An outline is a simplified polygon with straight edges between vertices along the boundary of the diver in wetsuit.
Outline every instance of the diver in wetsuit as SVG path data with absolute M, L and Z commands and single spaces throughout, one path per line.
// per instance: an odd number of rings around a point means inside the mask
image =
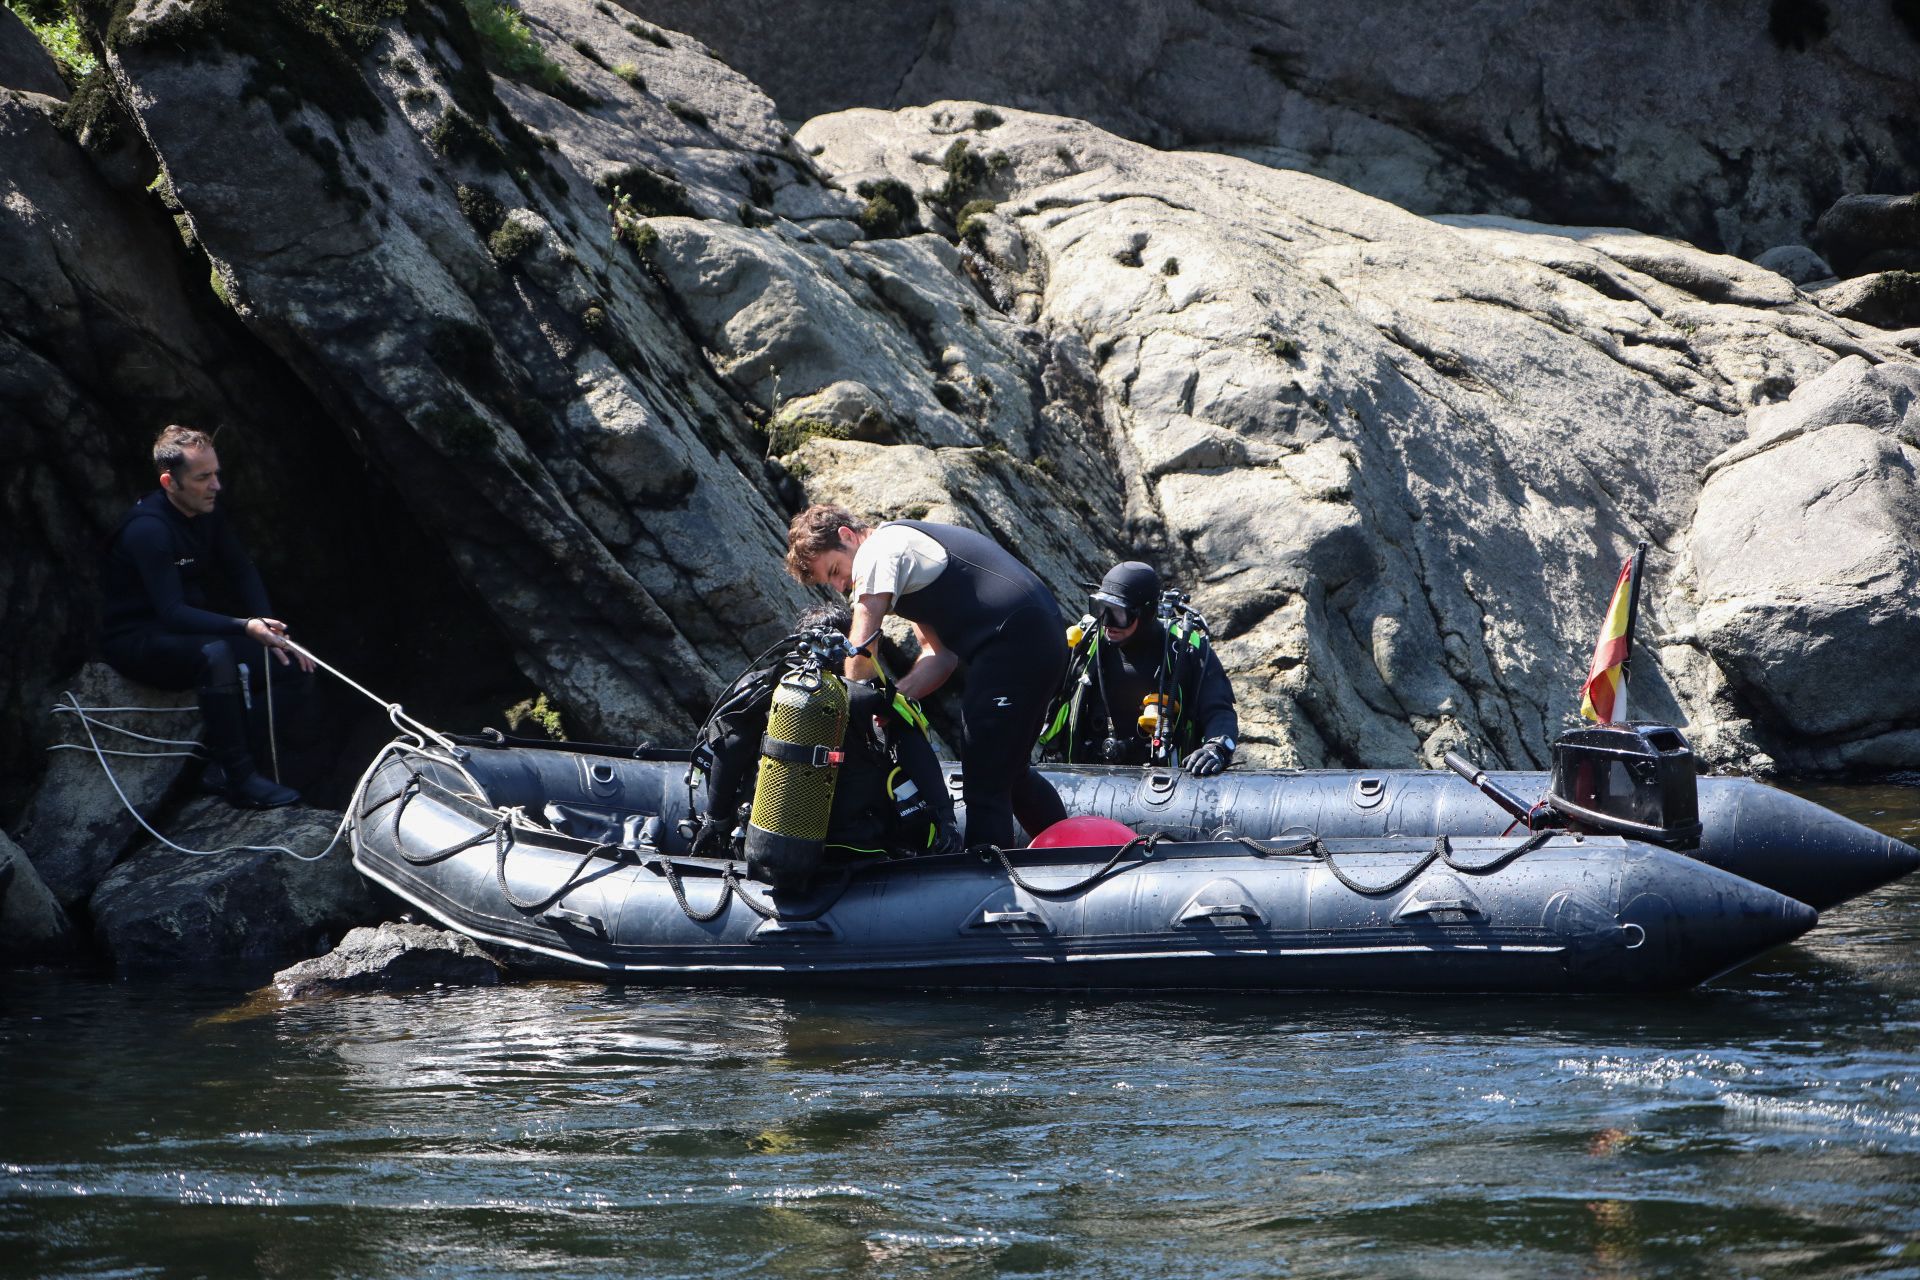
M 1015 839 L 1014 817 L 1031 834 L 1066 816 L 1056 791 L 1028 762 L 1048 700 L 1064 673 L 1067 656 L 1063 625 L 1054 598 L 1039 578 L 990 538 L 967 528 L 913 520 L 891 521 L 872 528 L 842 507 L 819 503 L 796 516 L 790 526 L 787 570 L 801 582 L 828 585 L 853 597 L 853 641 L 861 647 L 878 635 L 882 618 L 891 611 L 911 621 L 920 639 L 922 653 L 896 684 L 900 694 L 921 700 L 943 685 L 963 662 L 966 667 L 961 755 L 967 811 L 967 844 L 1011 846 Z M 860 656 L 846 662 L 849 680 L 871 675 L 872 662 Z
M 102 646 L 107 663 L 127 678 L 164 690 L 196 689 L 205 722 L 206 746 L 211 759 L 204 781 L 238 808 L 273 808 L 297 802 L 299 793 L 257 774 L 248 741 L 246 695 L 241 685 L 240 663 L 259 673 L 268 652 L 283 666 L 290 663 L 286 624 L 273 617 L 264 584 L 219 508 L 220 466 L 211 439 L 201 431 L 170 425 L 156 438 L 153 453 L 161 487 L 138 502 L 115 530 L 104 565 Z M 302 654 L 291 654 L 303 678 L 310 678 L 313 662 Z
M 1238 728 L 1232 688 L 1199 616 L 1181 607 L 1182 596 L 1164 597 L 1158 573 L 1144 562 L 1128 561 L 1112 567 L 1090 599 L 1094 624 L 1074 647 L 1067 679 L 1050 712 L 1041 743 L 1043 758 L 1068 763 L 1143 764 L 1178 760 L 1189 773 L 1204 777 L 1219 773 L 1233 762 Z

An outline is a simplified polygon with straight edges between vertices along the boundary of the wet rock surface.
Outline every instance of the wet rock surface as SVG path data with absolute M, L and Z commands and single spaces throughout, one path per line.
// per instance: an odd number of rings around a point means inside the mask
M 299 808 L 257 812 L 230 809 L 223 801 L 207 798 L 185 805 L 168 837 L 192 855 L 154 843 L 140 848 L 106 877 L 88 904 L 97 942 L 119 969 L 214 967 L 229 961 L 310 956 L 351 927 L 379 920 L 382 909 L 354 867 L 344 838 L 321 858 L 339 823 L 339 813 Z
M 342 991 L 408 990 L 437 986 L 481 986 L 498 984 L 502 968 L 468 937 L 420 924 L 388 922 L 375 926 L 351 929 L 331 952 L 283 969 L 274 975 L 274 986 L 288 999 Z

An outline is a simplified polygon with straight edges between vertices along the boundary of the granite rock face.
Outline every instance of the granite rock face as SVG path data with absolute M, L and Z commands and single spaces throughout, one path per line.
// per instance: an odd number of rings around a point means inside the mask
M 1319 179 L 1218 156 L 1157 152 L 1074 122 L 953 103 L 899 112 L 852 111 L 811 121 L 798 135 L 828 170 L 870 183 L 887 177 L 924 193 L 948 186 L 958 145 L 986 159 L 966 196 L 995 199 L 996 232 L 965 251 L 966 266 L 1047 351 L 1083 351 L 1083 413 L 1113 464 L 1078 487 L 1096 511 L 1119 508 L 1124 539 L 1196 591 L 1241 696 L 1243 730 L 1258 759 L 1308 765 L 1433 763 L 1447 747 L 1471 742 L 1515 764 L 1544 762 L 1547 743 L 1571 711 L 1611 576 L 1637 539 L 1653 543 L 1656 575 L 1674 582 L 1708 463 L 1744 436 L 1749 411 L 1772 403 L 1850 354 L 1911 367 L 1908 355 L 1867 328 L 1829 316 L 1772 270 L 1621 229 L 1556 227 L 1491 216 L 1425 219 Z M 813 441 L 799 450 L 811 492 L 860 496 L 890 514 L 883 477 L 938 470 L 921 446 Z M 1642 664 L 1635 714 L 1710 721 L 1711 673 L 1677 654 L 1673 666 Z M 1650 604 L 1643 636 L 1668 628 L 1664 604 Z M 936 504 L 952 480 L 895 500 Z
M 962 98 L 1077 118 L 1157 147 L 1223 150 L 1325 177 L 1420 212 L 1481 211 L 1562 223 L 1619 222 L 1745 255 L 1804 237 L 1837 192 L 1920 190 L 1920 25 L 1899 5 L 1748 0 L 1710 7 L 1609 5 L 1553 12 L 1516 0 L 1442 9 L 1409 0 L 1355 6 L 1334 1 L 1079 0 L 1039 6 L 1015 0 L 910 0 L 875 8 L 784 0 L 626 0 L 629 8 L 704 39 L 798 119 L 858 106 L 891 109 Z M 832 57 L 811 53 L 823 28 L 834 32 Z
M 500 966 L 467 937 L 429 926 L 388 921 L 376 927 L 357 927 L 346 934 L 332 951 L 281 970 L 274 977 L 274 986 L 287 998 L 301 998 L 331 992 L 375 990 L 408 990 L 437 986 L 486 986 L 500 983 Z

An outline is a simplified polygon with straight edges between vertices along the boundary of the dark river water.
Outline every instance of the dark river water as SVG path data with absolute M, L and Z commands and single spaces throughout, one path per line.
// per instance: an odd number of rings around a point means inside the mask
M 0 974 L 0 1274 L 43 1276 L 1498 1276 L 1920 1276 L 1920 876 L 1829 912 L 1813 934 L 1706 988 L 1662 999 L 794 997 L 556 983 L 293 1003 L 233 990 L 33 973 Z M 1920 842 L 1920 789 L 1850 787 L 1811 794 L 1891 833 Z

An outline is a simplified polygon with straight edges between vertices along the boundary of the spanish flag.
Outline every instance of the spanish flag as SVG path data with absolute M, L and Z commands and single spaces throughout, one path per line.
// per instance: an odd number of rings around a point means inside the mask
M 1596 643 L 1588 677 L 1582 687 L 1582 713 L 1585 718 L 1602 723 L 1625 721 L 1627 714 L 1627 672 L 1637 601 L 1640 571 L 1645 549 L 1643 542 L 1623 565 Z

